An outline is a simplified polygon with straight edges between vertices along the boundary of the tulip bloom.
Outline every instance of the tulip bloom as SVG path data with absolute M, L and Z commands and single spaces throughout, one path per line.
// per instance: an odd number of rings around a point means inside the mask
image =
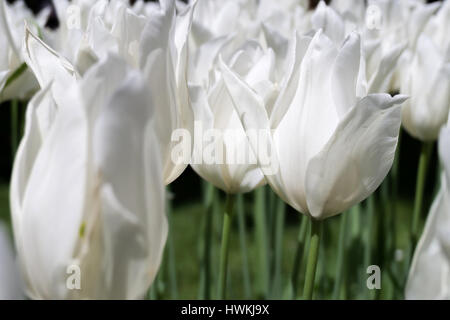
M 407 299 L 450 299 L 450 194 L 450 127 L 447 125 L 441 132 L 439 142 L 439 151 L 444 170 L 441 177 L 441 187 L 431 207 L 423 233 L 415 251 L 406 286 L 405 295 Z
M 356 34 L 351 34 L 340 48 L 336 47 L 331 40 L 319 30 L 312 39 L 306 40 L 296 39 L 296 57 L 291 78 L 285 82 L 273 107 L 269 111 L 264 103 L 264 99 L 229 66 L 222 64 L 224 80 L 245 129 L 274 130 L 270 149 L 274 150 L 279 166 L 277 174 L 265 174 L 267 181 L 279 196 L 298 211 L 317 219 L 323 219 L 343 212 L 355 204 L 365 199 L 379 186 L 387 174 L 392 164 L 397 143 L 400 124 L 400 105 L 406 98 L 402 96 L 392 97 L 386 94 L 366 94 L 365 89 L 360 83 L 360 37 Z M 256 140 L 248 137 L 253 149 L 257 149 Z
M 193 59 L 193 64 L 190 68 L 193 72 L 190 79 L 190 93 L 191 101 L 195 114 L 196 126 L 195 131 L 200 137 L 196 136 L 191 166 L 201 177 L 227 193 L 241 193 L 250 191 L 265 183 L 262 173 L 257 164 L 255 155 L 249 145 L 246 134 L 234 109 L 232 100 L 227 91 L 218 63 L 218 56 L 227 41 L 219 38 L 204 45 Z M 253 87 L 258 89 L 265 98 L 267 102 L 275 97 L 276 90 L 272 80 L 275 75 L 275 55 L 272 49 L 265 50 L 254 41 L 248 41 L 229 58 L 233 66 L 241 66 L 241 74 Z
M 172 150 L 176 143 L 172 139 L 172 132 L 176 129 L 187 129 L 193 137 L 193 115 L 190 104 L 186 80 L 187 52 L 187 40 L 190 29 L 192 17 L 192 6 L 188 6 L 177 15 L 175 0 L 162 0 L 158 3 L 136 3 L 133 7 L 129 7 L 126 1 L 80 1 L 80 15 L 78 28 L 73 26 L 73 18 L 66 21 L 68 25 L 64 25 L 56 42 L 57 51 L 68 58 L 80 74 L 83 74 L 100 59 L 104 59 L 111 53 L 115 53 L 124 59 L 129 66 L 137 70 L 144 76 L 148 89 L 153 97 L 155 110 L 155 129 L 158 138 L 163 160 L 163 175 L 165 184 L 169 184 L 179 177 L 187 166 L 187 162 L 172 161 Z M 58 10 L 63 20 L 71 18 L 71 14 L 67 14 L 68 3 L 61 3 Z
M 32 74 L 22 67 L 23 61 L 20 44 L 23 37 L 24 21 L 33 21 L 33 28 L 37 29 L 36 26 L 43 27 L 47 21 L 48 11 L 44 10 L 38 17 L 34 18 L 32 13 L 23 2 L 17 2 L 11 5 L 7 4 L 6 0 L 0 0 L 0 97 L 0 101 L 8 100 L 18 98 L 26 98 L 37 89 L 37 84 Z
M 429 26 L 418 38 L 417 43 L 411 55 L 411 61 L 407 68 L 402 76 L 401 92 L 411 96 L 410 100 L 406 103 L 402 113 L 402 120 L 404 128 L 413 136 L 422 141 L 433 141 L 437 139 L 440 129 L 446 122 L 450 107 L 450 41 L 448 38 L 448 20 L 450 16 L 450 5 L 447 1 L 435 16 L 430 19 Z
M 27 109 L 25 133 L 15 160 L 11 184 L 10 199 L 14 232 L 22 273 L 29 297 L 39 299 L 131 299 L 142 298 L 158 271 L 167 234 L 167 222 L 164 210 L 164 189 L 157 143 L 152 125 L 153 107 L 149 93 L 141 76 L 128 68 L 122 60 L 114 56 L 109 56 L 87 72 L 81 80 L 71 64 L 27 31 L 25 38 L 25 55 L 27 63 L 36 76 L 42 89 L 30 102 Z
M 367 79 L 367 93 L 389 93 L 393 88 L 392 83 L 396 73 L 398 62 L 406 47 L 407 41 L 397 34 L 401 31 L 396 30 L 387 32 L 385 24 L 380 31 L 378 28 L 370 29 L 365 20 L 355 20 L 358 14 L 345 11 L 341 14 L 333 9 L 333 6 L 327 6 L 322 0 L 315 10 L 311 19 L 313 28 L 316 30 L 322 29 L 325 34 L 339 47 L 347 36 L 352 32 L 356 31 L 360 32 L 362 40 L 361 45 L 364 53 L 363 70 L 366 76 L 360 75 Z M 358 10 L 357 5 L 353 5 L 353 9 Z M 389 36 L 395 36 L 393 41 Z M 406 30 L 400 30 L 406 33 Z

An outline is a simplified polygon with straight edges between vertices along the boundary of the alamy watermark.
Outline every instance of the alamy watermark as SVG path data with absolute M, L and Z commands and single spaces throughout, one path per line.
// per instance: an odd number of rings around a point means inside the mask
M 221 130 L 212 128 L 205 129 L 201 121 L 195 121 L 194 125 L 193 136 L 189 130 L 183 129 L 177 129 L 172 132 L 171 139 L 173 146 L 171 154 L 171 159 L 175 164 L 212 165 L 259 165 L 265 175 L 274 175 L 278 173 L 279 167 L 278 159 L 275 152 L 273 141 L 276 137 L 276 133 L 272 130 L 249 130 L 245 131 L 241 128 L 235 129 L 225 129 Z

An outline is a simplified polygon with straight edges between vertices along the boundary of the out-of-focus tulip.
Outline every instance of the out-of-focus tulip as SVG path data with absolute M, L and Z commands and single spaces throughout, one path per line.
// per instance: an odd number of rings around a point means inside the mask
M 369 94 L 361 83 L 360 54 L 361 50 L 360 39 L 357 34 L 351 34 L 341 47 L 336 47 L 334 43 L 319 30 L 309 42 L 297 38 L 292 76 L 285 81 L 272 108 L 268 110 L 261 95 L 229 66 L 222 64 L 224 81 L 245 129 L 273 131 L 270 148 L 276 156 L 278 169 L 275 173 L 263 170 L 267 180 L 275 192 L 295 209 L 316 219 L 322 219 L 341 213 L 370 195 L 381 183 L 391 167 L 397 143 L 400 124 L 400 107 L 396 106 L 407 99 L 402 96 L 392 97 L 386 94 Z M 249 140 L 253 150 L 258 150 L 258 141 L 249 135 Z M 260 164 L 260 154 L 255 151 Z
M 25 133 L 16 156 L 12 176 L 10 198 L 15 239 L 27 294 L 30 298 L 79 299 L 131 299 L 142 298 L 158 271 L 167 234 L 167 224 L 164 208 L 164 189 L 158 143 L 155 136 L 152 123 L 154 108 L 146 84 L 138 72 L 129 69 L 123 59 L 110 55 L 93 67 L 81 78 L 67 61 L 27 31 L 24 48 L 26 61 L 36 76 L 42 89 L 30 102 L 27 109 Z
M 12 245 L 9 237 L 9 233 L 4 224 L 0 221 L 0 300 L 21 299 L 23 298 L 23 291 L 22 284 L 20 278 L 20 274 L 18 265 L 16 264 L 16 260 Z
M 194 117 L 190 102 L 187 83 L 187 71 L 188 53 L 187 42 L 192 19 L 192 7 L 188 6 L 185 11 L 176 15 L 175 4 L 173 0 L 165 0 L 160 2 L 160 6 L 148 20 L 142 33 L 139 48 L 139 65 L 147 82 L 148 90 L 152 93 L 155 109 L 155 130 L 160 143 L 163 162 L 163 172 L 164 182 L 168 184 L 175 180 L 184 170 L 187 166 L 188 162 L 177 161 L 171 157 L 177 142 L 172 140 L 172 133 L 177 129 L 186 129 L 193 137 Z
M 194 57 L 191 69 L 193 73 L 190 79 L 190 93 L 192 105 L 195 112 L 196 128 L 201 139 L 196 137 L 191 166 L 203 178 L 228 193 L 236 193 L 247 192 L 264 183 L 263 175 L 257 164 L 255 156 L 248 143 L 247 137 L 236 112 L 233 107 L 233 103 L 225 86 L 218 62 L 218 56 L 225 43 L 219 40 L 208 42 L 202 50 Z M 267 103 L 275 98 L 277 91 L 274 83 L 275 77 L 275 56 L 273 50 L 269 49 L 265 50 L 255 41 L 248 41 L 231 56 L 230 64 L 237 69 L 239 73 L 254 89 L 259 91 Z M 207 158 L 211 152 L 211 159 Z
M 33 75 L 22 66 L 23 60 L 21 50 L 21 42 L 23 38 L 25 21 L 30 22 L 31 27 L 35 30 L 44 26 L 49 12 L 45 9 L 36 19 L 23 2 L 19 1 L 11 5 L 7 4 L 6 0 L 0 0 L 0 93 L 0 102 L 6 100 L 18 98 L 23 99 L 28 97 L 37 90 L 37 84 Z
M 421 33 L 413 50 L 410 64 L 403 70 L 401 92 L 411 96 L 410 100 L 406 103 L 402 113 L 402 121 L 405 128 L 411 135 L 423 141 L 432 141 L 437 139 L 439 134 L 440 129 L 446 122 L 450 107 L 450 41 L 448 38 L 448 19 L 450 16 L 450 6 L 448 0 L 434 17 L 430 18 L 429 25 L 425 31 Z
M 360 32 L 362 39 L 361 43 L 363 54 L 361 63 L 363 68 L 361 71 L 365 71 L 365 76 L 362 78 L 367 78 L 367 89 L 368 93 L 389 93 L 392 89 L 392 83 L 397 67 L 398 62 L 407 45 L 406 39 L 397 38 L 391 44 L 386 38 L 386 34 L 381 32 L 383 25 L 374 30 L 370 29 L 365 20 L 355 20 L 353 14 L 352 16 L 341 14 L 331 7 L 326 5 L 325 2 L 321 1 L 314 12 L 311 19 L 313 28 L 316 30 L 322 29 L 325 34 L 334 42 L 336 46 L 340 46 L 349 34 L 356 31 Z
M 364 21 L 366 14 L 366 6 L 364 1 L 356 0 L 331 0 L 330 6 L 338 12 L 343 16 L 345 20 L 353 24 L 357 25 L 363 21 Z
M 61 41 L 55 46 L 64 54 L 65 42 L 71 42 L 77 45 L 69 44 L 68 48 L 76 54 L 68 53 L 68 59 L 79 73 L 83 74 L 98 61 L 113 53 L 123 58 L 129 66 L 137 70 L 144 76 L 149 91 L 153 96 L 155 111 L 155 128 L 162 154 L 164 183 L 168 184 L 175 180 L 184 170 L 187 166 L 187 162 L 178 161 L 172 161 L 172 150 L 175 144 L 172 140 L 172 132 L 176 129 L 185 129 L 191 132 L 193 137 L 193 114 L 190 104 L 186 80 L 187 64 L 187 43 L 192 17 L 192 6 L 187 6 L 177 16 L 175 0 L 162 0 L 158 3 L 136 3 L 133 7 L 129 6 L 128 1 L 120 0 L 109 1 L 105 0 L 97 1 L 79 0 L 71 3 L 60 4 L 59 13 L 67 23 L 73 20 L 68 20 L 73 13 L 73 9 L 66 11 L 74 6 L 79 6 L 80 20 L 77 28 L 70 24 L 64 27 L 59 37 Z M 71 38 L 79 40 L 72 41 Z
M 450 299 L 450 125 L 450 121 L 447 126 L 441 130 L 439 141 L 439 151 L 444 170 L 441 176 L 441 187 L 431 207 L 423 233 L 416 249 L 410 270 L 406 287 L 405 295 L 407 299 Z

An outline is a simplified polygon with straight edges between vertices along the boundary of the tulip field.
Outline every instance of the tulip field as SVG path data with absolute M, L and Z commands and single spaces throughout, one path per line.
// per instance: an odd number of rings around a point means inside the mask
M 40 1 L 0 0 L 0 138 L 3 148 L 0 158 L 0 300 L 432 300 L 450 300 L 450 0 L 225 0 L 44 0 Z M 178 315 L 210 315 L 223 310 L 189 304 L 176 311 Z M 250 316 L 270 314 L 269 304 L 242 306 Z M 225 304 L 225 315 L 234 310 Z

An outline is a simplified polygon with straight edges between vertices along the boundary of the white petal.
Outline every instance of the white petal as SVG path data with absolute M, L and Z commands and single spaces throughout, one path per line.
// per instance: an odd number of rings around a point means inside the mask
M 389 91 L 389 83 L 395 70 L 398 61 L 401 55 L 406 47 L 406 43 L 402 43 L 390 49 L 382 58 L 376 72 L 372 77 L 370 81 L 368 93 L 383 93 Z
M 399 96 L 392 98 L 384 93 L 365 97 L 354 107 L 340 123 L 333 135 L 322 151 L 309 161 L 307 169 L 306 184 L 307 202 L 310 213 L 316 218 L 323 219 L 341 213 L 367 197 L 381 184 L 392 165 L 398 138 L 400 123 L 400 107 L 395 105 L 403 102 L 406 97 Z
M 127 79 L 122 87 L 116 92 L 102 112 L 95 130 L 94 145 L 94 158 L 103 182 L 101 191 L 102 205 L 102 220 L 104 227 L 103 239 L 105 247 L 105 255 L 104 264 L 105 268 L 104 279 L 107 291 L 102 293 L 102 297 L 135 299 L 142 297 L 155 277 L 159 267 L 167 235 L 167 222 L 164 210 L 164 189 L 158 143 L 154 136 L 151 121 L 153 110 L 149 93 L 142 79 L 136 74 Z
M 423 233 L 415 251 L 409 273 L 405 291 L 405 295 L 406 299 L 450 299 L 450 264 L 449 259 L 439 241 L 438 235 L 440 226 L 444 225 L 448 230 L 449 225 L 450 199 L 449 188 L 443 176 L 441 188 L 431 207 Z
M 353 33 L 347 37 L 334 63 L 331 78 L 332 85 L 331 85 L 333 97 L 338 114 L 341 118 L 356 104 L 356 88 L 360 64 L 360 56 L 361 44 L 359 35 L 357 33 Z
M 300 75 L 300 69 L 303 58 L 308 48 L 312 38 L 304 36 L 305 37 L 300 37 L 296 34 L 290 44 L 290 51 L 288 55 L 288 67 L 287 75 L 284 79 L 281 85 L 281 89 L 273 108 L 272 112 L 270 114 L 271 128 L 276 128 L 281 120 L 283 118 L 293 99 L 296 91 L 298 87 L 298 83 Z
M 267 181 L 279 196 L 286 200 L 280 179 L 278 160 L 274 146 L 273 140 L 271 135 L 270 124 L 267 113 L 262 100 L 249 86 L 249 85 L 220 60 L 220 66 L 226 87 L 232 99 L 234 107 L 242 125 L 246 132 L 251 149 L 256 157 L 257 162 Z M 256 172 L 250 171 L 249 180 L 254 182 L 259 179 Z M 262 158 L 267 149 L 271 153 L 272 157 L 269 162 Z M 267 134 L 265 141 L 261 141 L 258 137 L 260 131 Z
M 285 187 L 285 192 L 289 194 L 290 204 L 300 212 L 307 213 L 307 208 L 305 194 L 305 184 L 307 162 L 320 151 L 332 135 L 338 123 L 339 117 L 332 98 L 330 89 L 331 81 L 331 69 L 338 53 L 331 41 L 319 31 L 315 35 L 310 44 L 301 64 L 300 75 L 294 98 L 284 117 L 276 130 L 275 141 L 280 163 L 280 171 Z
M 343 19 L 340 16 L 333 8 L 327 6 L 324 1 L 320 1 L 320 2 L 313 14 L 311 18 L 311 22 L 314 29 L 317 30 L 322 29 L 325 34 L 338 46 L 340 46 L 345 36 L 345 27 Z
M 25 61 L 33 71 L 42 89 L 43 88 L 53 81 L 54 83 L 52 90 L 55 100 L 58 105 L 64 105 L 64 101 L 66 98 L 64 92 L 73 83 L 77 76 L 76 71 L 70 63 L 49 47 L 36 36 L 27 28 L 25 33 L 23 53 Z
M 447 181 L 447 185 L 450 185 L 450 125 L 449 127 L 450 122 L 449 122 L 446 127 L 444 127 L 441 131 L 439 141 L 439 152 L 441 163 L 443 164 L 445 175 L 446 173 Z
M 30 286 L 30 290 L 36 293 L 38 298 L 63 298 L 67 295 L 66 280 L 66 269 L 72 258 L 75 246 L 78 240 L 80 227 L 82 223 L 86 191 L 88 141 L 87 136 L 87 121 L 82 107 L 76 103 L 80 101 L 75 88 L 66 88 L 65 94 L 67 99 L 72 102 L 70 107 L 61 107 L 56 116 L 47 138 L 43 141 L 42 146 L 34 162 L 23 198 L 21 229 L 23 263 L 27 266 Z

